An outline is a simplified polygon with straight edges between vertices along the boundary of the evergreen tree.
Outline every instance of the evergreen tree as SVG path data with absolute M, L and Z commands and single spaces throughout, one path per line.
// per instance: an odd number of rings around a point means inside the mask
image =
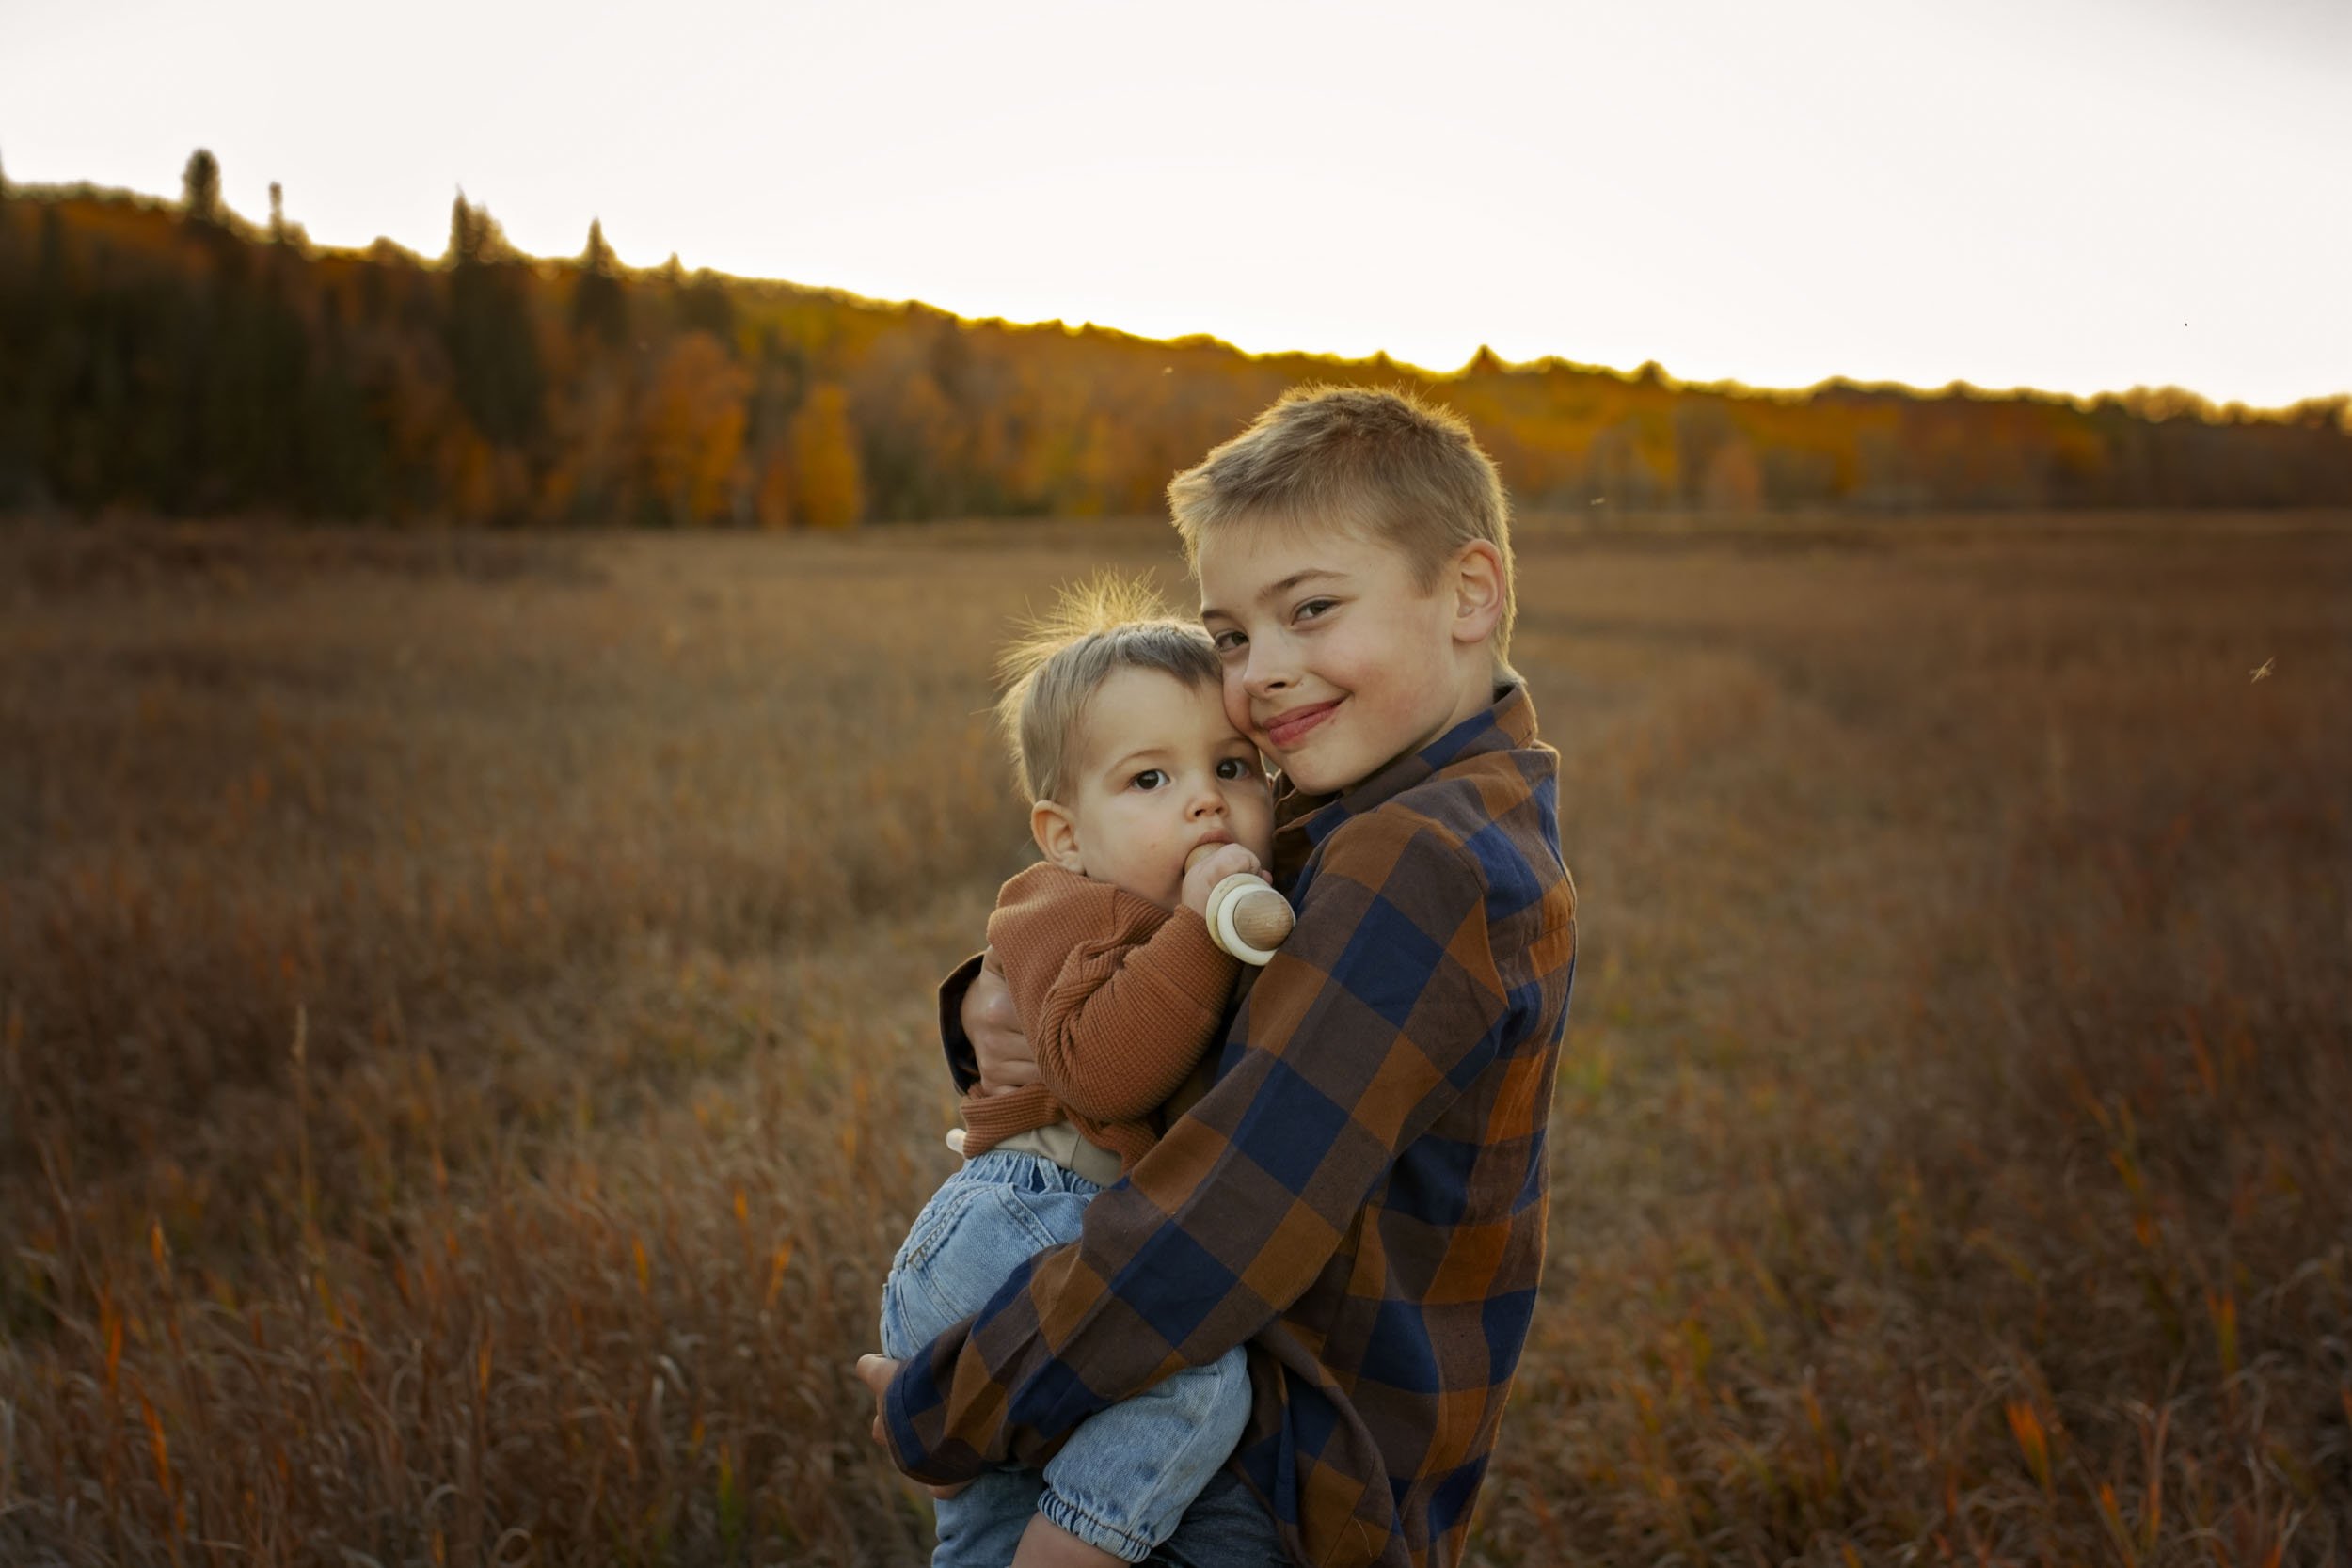
M 448 309 L 444 333 L 461 400 L 478 430 L 497 445 L 523 445 L 540 434 L 544 421 L 544 373 L 530 316 L 531 277 L 528 268 L 513 262 L 499 227 L 485 208 L 467 201 L 461 189 L 453 206 Z
M 183 205 L 185 215 L 192 223 L 217 224 L 221 214 L 220 168 L 216 158 L 207 149 L 198 148 L 190 156 L 183 172 Z
M 444 260 L 453 267 L 512 261 L 516 254 L 504 236 L 502 229 L 482 204 L 469 203 L 461 187 L 453 203 L 450 248 Z
M 282 185 L 274 180 L 269 186 L 270 212 L 269 231 L 272 244 L 283 246 L 287 242 L 287 230 L 283 211 Z
M 572 325 L 575 333 L 615 348 L 627 340 L 628 330 L 627 292 L 618 273 L 617 262 L 602 233 L 600 221 L 592 219 L 586 250 L 580 262 L 580 276 L 573 297 Z
M 700 269 L 681 287 L 675 285 L 675 309 L 678 325 L 686 331 L 706 331 L 724 344 L 733 342 L 734 303 L 723 282 L 707 269 Z
M 66 287 L 62 221 L 58 204 L 51 202 L 40 204 L 40 221 L 36 267 L 36 302 L 42 309 L 54 311 L 62 302 Z

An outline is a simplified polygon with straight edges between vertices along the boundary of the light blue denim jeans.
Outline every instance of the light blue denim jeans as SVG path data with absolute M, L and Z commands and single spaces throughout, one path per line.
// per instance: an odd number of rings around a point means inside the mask
M 1031 1515 L 1040 1513 L 1072 1534 L 1129 1562 L 1142 1562 L 1175 1533 L 1185 1510 L 1216 1476 L 1240 1438 L 1251 1402 L 1244 1354 L 1238 1347 L 1213 1363 L 1184 1370 L 1084 1421 L 1041 1473 L 1013 1465 L 987 1472 L 955 1497 L 938 1502 L 934 1568 L 1004 1568 Z M 1101 1188 L 1033 1153 L 991 1150 L 969 1161 L 945 1182 L 921 1212 L 893 1261 L 883 1291 L 881 1327 L 884 1353 L 898 1360 L 911 1358 L 942 1331 L 984 1307 L 1021 1259 L 1079 1237 L 1085 1206 Z

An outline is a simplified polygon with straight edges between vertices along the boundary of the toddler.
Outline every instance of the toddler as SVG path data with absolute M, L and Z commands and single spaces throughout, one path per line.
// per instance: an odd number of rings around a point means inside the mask
M 1010 988 L 1042 1082 L 999 1094 L 966 1093 L 961 1148 L 967 1161 L 926 1204 L 895 1259 L 883 1291 L 882 1327 L 885 1354 L 903 1359 L 986 1305 L 1035 1252 L 1077 1239 L 1086 1204 L 1150 1150 L 1222 1030 L 1238 964 L 1211 936 L 1210 895 L 1234 874 L 1256 871 L 1270 850 L 1270 790 L 1256 747 L 1226 717 L 1219 656 L 1200 626 L 1171 618 L 1141 586 L 1101 580 L 1065 594 L 1056 613 L 1004 656 L 1009 686 L 999 707 L 1043 861 L 1005 883 L 988 925 L 990 962 Z M 1251 1393 L 1239 1346 L 1211 1363 L 1183 1370 L 1081 1423 L 1043 1469 L 993 1468 L 937 1505 L 936 1567 L 1141 1561 L 1173 1532 L 1186 1507 L 1226 1461 L 1245 1426 Z

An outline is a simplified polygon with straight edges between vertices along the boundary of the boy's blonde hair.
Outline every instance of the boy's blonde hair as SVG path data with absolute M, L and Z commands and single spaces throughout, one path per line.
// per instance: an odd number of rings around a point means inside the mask
M 1177 619 L 1147 580 L 1104 574 L 1062 590 L 1052 611 L 1022 625 L 1018 638 L 1001 655 L 997 666 L 1008 686 L 996 708 L 1021 785 L 1032 800 L 1067 801 L 1091 698 L 1111 674 L 1126 669 L 1156 671 L 1195 689 L 1221 687 L 1223 670 L 1214 644 L 1199 623 Z
M 1247 429 L 1170 482 L 1167 497 L 1189 562 L 1196 565 L 1201 537 L 1237 521 L 1340 522 L 1366 530 L 1406 555 L 1424 591 L 1461 546 L 1480 539 L 1493 544 L 1502 558 L 1503 610 L 1490 641 L 1495 658 L 1505 669 L 1515 610 L 1508 500 L 1495 467 L 1460 416 L 1405 392 L 1350 387 L 1303 386 L 1288 390 Z

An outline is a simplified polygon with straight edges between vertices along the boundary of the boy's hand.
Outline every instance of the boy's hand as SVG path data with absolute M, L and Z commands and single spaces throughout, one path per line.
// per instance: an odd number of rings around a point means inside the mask
M 984 965 L 967 990 L 958 1016 L 973 1050 L 982 1094 L 1002 1094 L 1041 1081 L 1038 1066 L 1030 1050 L 1008 984 L 998 971 Z
M 1249 849 L 1237 844 L 1216 846 L 1206 853 L 1196 852 L 1188 863 L 1179 898 L 1183 906 L 1206 918 L 1208 897 L 1216 886 L 1228 877 L 1238 873 L 1261 873 L 1261 862 Z
M 859 1378 L 868 1388 L 876 1401 L 876 1412 L 870 1430 L 873 1439 L 888 1452 L 888 1445 L 883 1425 L 883 1411 L 890 1385 L 900 1366 L 900 1362 L 871 1353 L 859 1356 L 855 1369 Z M 944 1486 L 927 1485 L 926 1489 L 936 1499 L 951 1498 L 969 1485 L 968 1481 Z

